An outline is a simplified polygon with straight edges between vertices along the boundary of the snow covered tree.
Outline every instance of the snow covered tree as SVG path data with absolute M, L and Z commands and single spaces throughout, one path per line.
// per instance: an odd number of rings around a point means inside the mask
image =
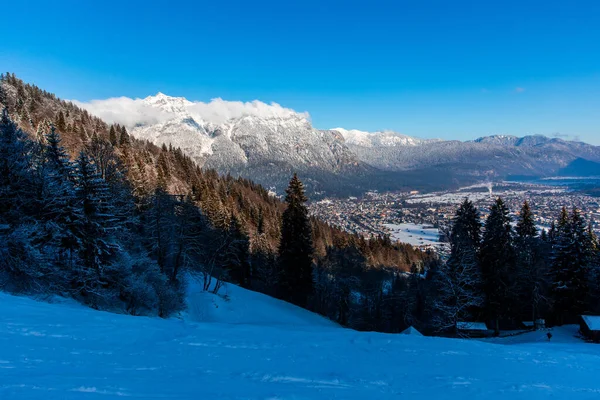
M 479 264 L 478 251 L 480 244 L 480 235 L 481 225 L 478 212 L 471 201 L 466 199 L 458 208 L 450 235 L 451 253 L 447 262 L 434 270 L 430 271 L 432 277 L 431 279 L 436 290 L 436 296 L 431 308 L 432 322 L 436 330 L 443 331 L 455 328 L 458 321 L 471 321 L 479 312 L 484 303 L 485 298 L 482 289 L 483 282 Z
M 30 155 L 31 145 L 26 139 L 24 134 L 8 116 L 8 110 L 4 108 L 0 121 L 0 224 L 15 223 L 19 217 L 21 207 L 25 198 L 30 194 L 25 191 L 30 183 L 29 171 L 31 163 L 31 159 Z
M 281 298 L 303 307 L 307 307 L 309 297 L 313 291 L 313 265 L 312 256 L 313 252 L 312 231 L 305 202 L 307 201 L 303 184 L 295 173 L 286 190 L 286 196 L 285 200 L 287 207 L 282 216 L 281 238 L 279 249 L 280 281 Z
M 99 303 L 103 296 L 102 290 L 114 286 L 111 276 L 115 273 L 112 269 L 115 256 L 121 248 L 114 235 L 120 227 L 118 220 L 114 214 L 114 209 L 107 184 L 102 178 L 97 166 L 93 163 L 85 152 L 81 152 L 76 163 L 75 184 L 77 203 L 81 217 L 75 223 L 75 233 L 80 244 L 79 250 L 82 264 L 77 273 L 77 291 L 94 307 L 98 307 Z
M 515 273 L 515 257 L 513 243 L 513 235 L 509 211 L 502 199 L 498 198 L 490 209 L 490 213 L 485 224 L 480 254 L 480 260 L 486 298 L 485 316 L 494 323 L 495 334 L 499 334 L 499 319 L 504 318 L 509 318 L 513 317 L 516 300 Z M 524 224 L 520 227 L 524 230 L 529 228 Z
M 30 169 L 32 160 L 30 155 L 31 145 L 24 134 L 8 116 L 8 110 L 4 108 L 0 122 L 0 289 L 18 292 L 28 292 L 35 288 L 40 288 L 46 271 L 41 255 L 32 245 L 32 237 L 36 234 L 37 228 L 36 223 L 30 219 L 28 215 L 30 210 L 26 205 L 32 194 L 31 189 Z
M 446 263 L 428 272 L 434 289 L 430 307 L 431 323 L 435 331 L 442 332 L 450 331 L 455 332 L 458 322 L 465 321 L 473 321 L 481 308 L 485 305 L 485 296 L 482 290 L 483 283 L 477 257 L 472 251 L 457 253 L 451 263 Z

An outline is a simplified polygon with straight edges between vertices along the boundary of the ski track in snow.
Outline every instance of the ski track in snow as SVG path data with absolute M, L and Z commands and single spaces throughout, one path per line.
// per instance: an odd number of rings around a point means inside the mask
M 600 346 L 585 343 L 573 337 L 577 327 L 556 328 L 552 342 L 544 340 L 545 332 L 534 332 L 510 338 L 477 341 L 357 332 L 341 328 L 307 312 L 258 294 L 232 288 L 230 300 L 219 299 L 206 306 L 213 308 L 210 322 L 196 322 L 189 315 L 181 319 L 162 320 L 157 318 L 135 317 L 95 311 L 72 303 L 48 304 L 0 293 L 0 399 L 108 399 L 115 398 L 168 399 L 379 399 L 392 398 L 415 399 L 463 399 L 467 398 L 504 399 L 600 399 Z M 282 325 L 273 325 L 257 311 L 253 321 L 248 315 L 241 324 L 239 316 L 231 317 L 235 309 L 248 310 L 253 306 L 267 310 L 273 321 L 281 314 Z M 209 301 L 211 294 L 198 295 L 195 301 Z

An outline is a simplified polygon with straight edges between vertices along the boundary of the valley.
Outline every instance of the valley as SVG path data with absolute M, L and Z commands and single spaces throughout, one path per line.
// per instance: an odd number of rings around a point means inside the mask
M 310 203 L 310 213 L 337 227 L 367 237 L 390 234 L 393 239 L 408 243 L 423 249 L 432 249 L 444 255 L 448 249 L 446 244 L 457 206 L 466 198 L 472 200 L 483 217 L 488 216 L 490 206 L 500 196 L 511 210 L 511 217 L 515 222 L 518 217 L 518 211 L 524 202 L 528 201 L 535 216 L 535 222 L 539 229 L 549 230 L 552 221 L 556 220 L 563 205 L 569 209 L 576 207 L 591 221 L 596 232 L 600 232 L 600 199 L 589 195 L 582 191 L 569 189 L 564 179 L 547 179 L 536 183 L 512 182 L 487 183 L 469 186 L 458 189 L 427 193 L 414 192 L 368 192 L 361 197 L 327 198 Z

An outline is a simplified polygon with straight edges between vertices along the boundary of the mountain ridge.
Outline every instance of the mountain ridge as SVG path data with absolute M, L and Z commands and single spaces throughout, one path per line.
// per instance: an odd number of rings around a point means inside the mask
M 581 142 L 570 141 L 538 135 L 519 137 L 511 135 L 491 135 L 465 141 L 418 138 L 391 131 L 369 132 L 345 128 L 318 129 L 313 126 L 307 113 L 299 113 L 274 103 L 268 104 L 258 101 L 243 103 L 215 99 L 209 103 L 192 102 L 182 97 L 174 97 L 159 93 L 139 100 L 144 107 L 141 119 L 156 111 L 158 122 L 138 123 L 131 128 L 132 135 L 159 145 L 170 145 L 180 148 L 200 166 L 215 169 L 220 172 L 252 179 L 280 193 L 285 186 L 289 173 L 296 172 L 306 176 L 308 189 L 314 192 L 327 192 L 335 194 L 359 193 L 368 190 L 396 190 L 411 187 L 447 188 L 453 185 L 472 183 L 482 179 L 500 179 L 512 175 L 551 176 L 578 158 L 600 163 L 600 147 Z M 439 170 L 446 170 L 449 179 L 439 179 Z

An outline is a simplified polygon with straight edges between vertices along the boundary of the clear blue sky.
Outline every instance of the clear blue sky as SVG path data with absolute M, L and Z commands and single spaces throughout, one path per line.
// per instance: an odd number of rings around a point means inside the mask
M 401 1 L 216 1 L 37 1 L 15 0 L 2 3 L 3 26 L 0 47 L 0 67 L 67 99 L 88 100 L 119 96 L 144 97 L 158 91 L 195 100 L 223 99 L 273 101 L 297 111 L 308 111 L 316 128 L 342 127 L 366 130 L 392 129 L 413 136 L 468 139 L 487 134 L 563 134 L 600 145 L 600 1 L 553 0 L 541 1 L 433 1 L 421 0 Z

